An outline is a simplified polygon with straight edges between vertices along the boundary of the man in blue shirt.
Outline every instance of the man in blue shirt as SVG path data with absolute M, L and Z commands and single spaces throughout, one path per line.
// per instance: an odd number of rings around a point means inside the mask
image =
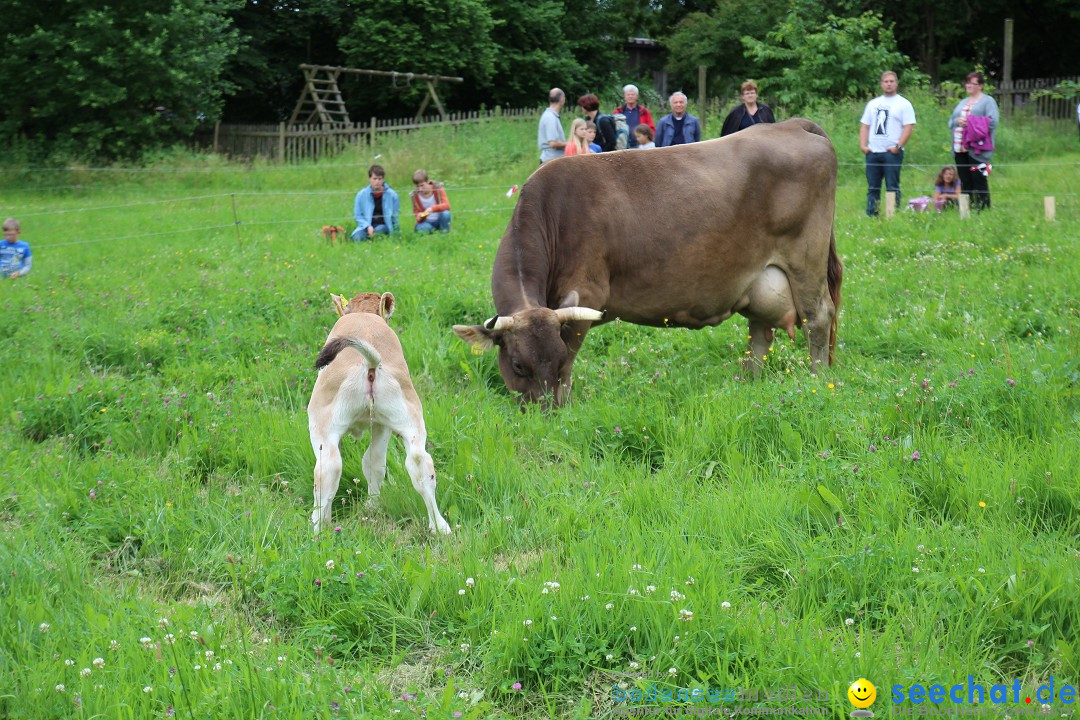
M 542 164 L 564 155 L 566 144 L 565 134 L 561 124 L 560 113 L 565 103 L 565 92 L 558 88 L 552 88 L 549 93 L 549 106 L 542 115 L 538 127 L 538 146 L 540 150 L 540 163 Z
M 369 185 L 358 192 L 354 205 L 354 216 L 358 226 L 351 236 L 354 241 L 371 239 L 376 234 L 389 234 L 397 231 L 400 204 L 398 194 L 385 183 L 385 172 L 382 166 L 375 164 L 368 169 Z
M 669 102 L 672 112 L 660 119 L 657 125 L 655 144 L 656 148 L 697 142 L 701 141 L 701 128 L 698 119 L 686 112 L 687 104 L 687 96 L 681 92 L 676 92 L 671 97 Z
M 28 243 L 19 239 L 21 228 L 20 224 L 16 219 L 8 217 L 3 223 L 2 228 L 4 240 L 0 245 L 0 276 L 13 279 L 24 276 L 29 273 L 32 263 L 31 249 Z

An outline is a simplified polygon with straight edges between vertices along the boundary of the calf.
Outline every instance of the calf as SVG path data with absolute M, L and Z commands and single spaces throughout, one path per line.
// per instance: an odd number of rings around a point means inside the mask
M 365 430 L 371 430 L 371 443 L 363 457 L 362 465 L 370 500 L 377 500 L 386 471 L 386 455 L 391 431 L 401 437 L 407 449 L 406 467 L 414 487 L 426 504 L 430 531 L 450 534 L 450 528 L 438 509 L 435 496 L 436 478 L 432 458 L 425 449 L 426 432 L 421 403 L 414 389 L 398 338 L 386 322 L 395 308 L 392 293 L 360 293 L 347 303 L 343 296 L 330 296 L 340 317 L 332 329 L 314 367 L 319 371 L 308 407 L 310 441 L 316 457 L 314 472 L 314 509 L 312 516 L 315 532 L 330 521 L 332 504 L 338 488 L 343 466 L 338 443 L 347 432 L 359 439 Z

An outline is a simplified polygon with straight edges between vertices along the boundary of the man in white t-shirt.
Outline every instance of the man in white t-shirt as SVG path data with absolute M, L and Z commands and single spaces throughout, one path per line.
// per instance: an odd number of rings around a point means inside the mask
M 859 135 L 860 149 L 866 157 L 866 174 L 868 185 L 866 213 L 872 217 L 877 216 L 880 200 L 880 187 L 883 179 L 887 190 L 895 193 L 898 208 L 900 204 L 900 175 L 904 150 L 916 122 L 914 109 L 909 101 L 897 93 L 898 79 L 895 72 L 887 71 L 882 74 L 880 82 L 883 94 L 868 103 L 862 116 Z

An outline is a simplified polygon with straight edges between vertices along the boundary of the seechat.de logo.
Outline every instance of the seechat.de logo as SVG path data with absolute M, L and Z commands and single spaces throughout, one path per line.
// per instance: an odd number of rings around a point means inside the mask
M 857 709 L 849 715 L 853 718 L 870 718 L 874 717 L 874 713 L 867 709 L 876 701 L 876 687 L 870 682 L 864 678 L 860 678 L 851 684 L 848 691 L 848 698 L 852 705 Z

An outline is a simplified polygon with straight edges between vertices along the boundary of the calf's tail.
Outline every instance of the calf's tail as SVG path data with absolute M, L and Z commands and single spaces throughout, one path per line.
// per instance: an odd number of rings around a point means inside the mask
M 370 370 L 376 368 L 381 362 L 381 358 L 377 351 L 367 342 L 355 338 L 338 336 L 331 338 L 321 350 L 315 364 L 315 369 L 319 370 L 331 363 L 344 348 L 351 347 L 360 352 L 368 362 Z
M 841 287 L 843 276 L 843 265 L 836 252 L 835 241 L 835 230 L 831 236 L 827 272 L 827 276 L 829 292 L 834 305 L 834 311 L 830 331 L 828 360 L 831 366 L 834 361 L 834 354 L 837 337 L 837 330 L 838 316 L 841 300 Z

